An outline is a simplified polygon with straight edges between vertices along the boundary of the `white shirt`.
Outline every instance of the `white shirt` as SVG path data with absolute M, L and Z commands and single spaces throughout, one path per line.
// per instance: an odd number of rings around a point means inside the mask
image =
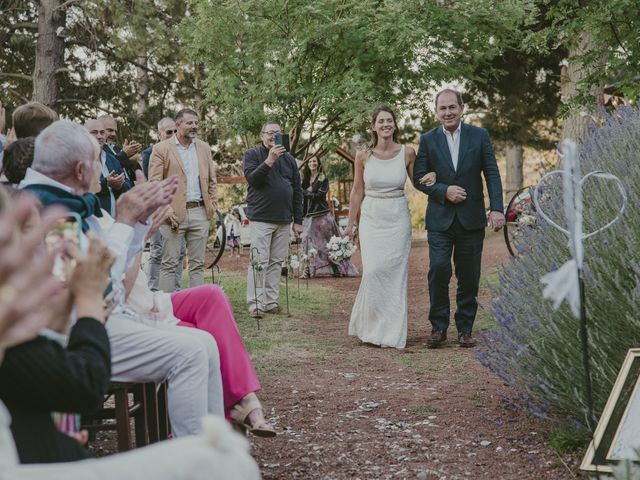
M 443 131 L 447 140 L 448 146 L 452 161 L 454 169 L 457 171 L 460 144 L 461 122 L 460 122 L 456 130 L 452 133 L 450 132 L 443 126 Z
M 199 168 L 195 140 L 193 140 L 187 148 L 181 145 L 176 135 L 175 139 L 176 145 L 181 158 L 187 179 L 186 202 L 196 201 L 200 201 L 203 199 L 200 186 L 199 177 Z
M 109 177 L 110 173 L 106 164 L 107 155 L 105 151 L 101 150 L 100 156 L 101 160 L 101 171 L 106 180 Z M 115 218 L 116 208 L 116 201 L 115 196 L 111 188 L 107 185 L 108 190 L 110 195 L 110 215 Z

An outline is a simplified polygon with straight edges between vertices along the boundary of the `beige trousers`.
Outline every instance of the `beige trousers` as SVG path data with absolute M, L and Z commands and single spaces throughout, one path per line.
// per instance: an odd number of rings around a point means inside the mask
M 247 276 L 247 304 L 249 311 L 255 309 L 257 304 L 258 309 L 264 311 L 278 306 L 280 280 L 282 264 L 287 255 L 290 239 L 290 224 L 278 224 L 253 221 L 251 225 L 251 251 L 252 255 L 262 267 L 262 271 L 256 271 L 254 276 L 254 268 L 249 264 Z
M 180 259 L 180 253 L 183 237 L 186 243 L 186 251 L 188 259 L 189 273 L 189 288 L 204 284 L 204 261 L 206 245 L 209 233 L 209 223 L 204 206 L 195 208 L 187 209 L 185 218 L 176 231 L 168 225 L 161 225 L 160 230 L 162 237 L 162 257 L 160 269 L 159 289 L 165 292 L 173 292 L 175 288 L 175 277 Z

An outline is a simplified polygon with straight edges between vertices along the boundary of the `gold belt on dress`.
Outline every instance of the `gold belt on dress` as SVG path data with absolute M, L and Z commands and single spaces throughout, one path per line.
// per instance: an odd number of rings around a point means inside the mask
M 204 206 L 204 201 L 200 200 L 202 201 L 187 201 L 186 203 L 186 207 L 187 209 L 196 208 L 202 206 Z

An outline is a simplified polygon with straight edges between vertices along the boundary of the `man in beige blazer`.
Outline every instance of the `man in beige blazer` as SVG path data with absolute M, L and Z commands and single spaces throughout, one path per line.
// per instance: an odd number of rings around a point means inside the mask
M 171 213 L 165 225 L 160 227 L 163 242 L 159 286 L 161 291 L 172 292 L 175 288 L 175 273 L 179 263 L 181 243 L 185 238 L 189 267 L 189 286 L 193 287 L 204 283 L 204 262 L 205 250 L 209 232 L 209 222 L 216 210 L 216 184 L 215 169 L 209 144 L 197 138 L 199 121 L 196 111 L 186 108 L 179 111 L 175 116 L 176 135 L 153 146 L 149 164 L 149 180 L 161 180 L 174 175 L 178 176 L 179 184 L 171 208 Z

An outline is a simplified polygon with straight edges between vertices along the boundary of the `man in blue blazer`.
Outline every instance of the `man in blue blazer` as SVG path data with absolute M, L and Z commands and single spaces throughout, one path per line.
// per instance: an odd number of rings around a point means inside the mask
M 489 226 L 497 231 L 504 225 L 504 221 L 501 179 L 490 139 L 486 130 L 460 122 L 465 108 L 460 92 L 447 88 L 436 95 L 436 113 L 442 125 L 422 135 L 415 164 L 413 181 L 416 188 L 429 196 L 426 214 L 430 263 L 428 275 L 430 302 L 429 319 L 433 329 L 427 340 L 427 346 L 434 348 L 446 341 L 450 316 L 449 285 L 452 274 L 451 257 L 454 263 L 457 285 L 455 320 L 460 347 L 472 347 L 476 344 L 471 334 L 478 306 L 477 299 L 481 269 L 481 258 L 487 220 L 482 179 L 483 174 L 487 186 L 490 212 L 488 218 Z M 429 172 L 436 172 L 436 183 L 428 186 L 420 181 Z
M 113 156 L 109 150 L 105 147 L 106 137 L 106 132 L 102 121 L 95 119 L 90 119 L 85 122 L 85 127 L 96 139 L 101 149 L 101 175 L 100 179 L 101 191 L 96 194 L 99 200 L 101 208 L 108 212 L 115 218 L 116 199 L 123 193 L 130 189 L 133 185 L 130 179 L 125 175 L 124 170 L 117 158 Z

